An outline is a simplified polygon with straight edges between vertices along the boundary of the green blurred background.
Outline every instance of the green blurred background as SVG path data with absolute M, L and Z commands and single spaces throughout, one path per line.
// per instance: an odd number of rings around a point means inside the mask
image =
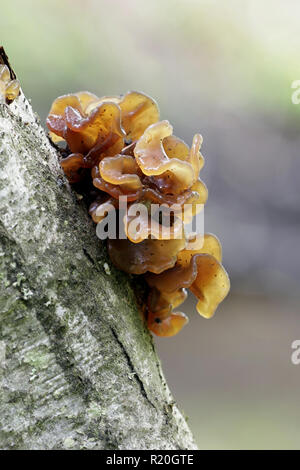
M 209 189 L 209 199 L 205 213 L 205 229 L 219 236 L 223 244 L 224 262 L 232 281 L 231 293 L 210 322 L 201 318 L 194 311 L 194 299 L 189 298 L 182 310 L 190 315 L 190 324 L 177 337 L 156 341 L 166 375 L 174 395 L 187 416 L 200 448 L 206 449 L 273 448 L 300 448 L 300 366 L 291 365 L 291 341 L 300 338 L 299 299 L 300 149 L 300 107 L 291 103 L 291 82 L 300 78 L 299 61 L 300 39 L 300 5 L 298 0 L 228 0 L 224 2 L 212 0 L 42 0 L 1 2 L 0 21 L 0 41 L 5 47 L 25 93 L 44 122 L 51 101 L 60 94 L 86 89 L 99 95 L 118 94 L 134 88 L 154 97 L 160 105 L 162 118 L 170 120 L 177 135 L 190 143 L 194 133 L 200 132 L 204 139 L 203 152 L 207 163 L 201 174 Z

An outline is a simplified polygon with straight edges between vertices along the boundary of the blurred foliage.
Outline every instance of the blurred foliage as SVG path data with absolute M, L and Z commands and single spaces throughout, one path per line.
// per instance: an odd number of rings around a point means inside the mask
M 157 97 L 167 112 L 181 109 L 180 101 L 207 100 L 216 100 L 219 106 L 228 105 L 268 108 L 270 112 L 295 112 L 296 107 L 290 108 L 290 84 L 298 70 L 298 53 L 300 42 L 298 31 L 300 7 L 299 2 L 290 0 L 286 2 L 275 0 L 243 2 L 231 0 L 222 3 L 215 0 L 170 0 L 160 1 L 82 0 L 15 0 L 2 3 L 0 22 L 1 39 L 21 79 L 26 93 L 31 96 L 38 110 L 44 118 L 52 98 L 60 94 L 86 88 L 100 94 L 119 93 L 128 89 L 142 89 Z

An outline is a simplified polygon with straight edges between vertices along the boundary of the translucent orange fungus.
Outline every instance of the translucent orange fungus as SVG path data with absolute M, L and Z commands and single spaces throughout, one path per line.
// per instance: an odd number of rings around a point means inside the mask
M 20 85 L 19 81 L 15 79 L 11 79 L 11 76 L 10 71 L 7 65 L 0 64 L 0 99 L 2 98 L 8 102 L 12 101 L 19 96 L 20 90 Z
M 173 311 L 186 300 L 188 288 L 198 299 L 197 310 L 204 318 L 211 318 L 218 305 L 227 295 L 230 285 L 228 276 L 221 263 L 222 253 L 220 242 L 214 235 L 206 234 L 193 240 L 187 235 L 186 227 L 202 209 L 207 200 L 207 188 L 200 178 L 200 172 L 204 165 L 204 159 L 201 153 L 202 138 L 198 133 L 194 136 L 191 147 L 173 134 L 173 128 L 167 120 L 160 121 L 159 110 L 155 101 L 143 93 L 129 92 L 122 96 L 105 96 L 101 98 L 88 92 L 80 92 L 59 97 L 54 101 L 47 119 L 51 139 L 55 142 L 65 142 L 64 157 L 61 161 L 61 165 L 70 183 L 82 184 L 91 201 L 89 212 L 94 222 L 100 224 L 104 222 L 106 215 L 114 211 L 121 214 L 120 196 L 126 196 L 128 203 L 123 214 L 118 220 L 126 237 L 108 238 L 108 253 L 115 266 L 131 275 L 144 275 L 148 288 L 146 307 L 146 316 L 149 329 L 158 336 L 172 336 L 178 333 L 189 320 L 183 313 Z M 3 69 L 2 73 L 6 77 L 7 71 Z

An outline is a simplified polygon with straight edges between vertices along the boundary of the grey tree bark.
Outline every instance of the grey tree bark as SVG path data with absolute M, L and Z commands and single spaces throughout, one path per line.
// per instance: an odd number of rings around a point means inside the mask
M 165 380 L 150 335 L 138 310 L 130 279 L 111 265 L 105 249 L 95 234 L 95 227 L 89 218 L 83 202 L 78 200 L 63 175 L 58 162 L 58 156 L 25 96 L 21 94 L 12 104 L 0 104 L 0 359 L 0 449 L 195 449 L 195 443 L 185 420 L 173 400 Z

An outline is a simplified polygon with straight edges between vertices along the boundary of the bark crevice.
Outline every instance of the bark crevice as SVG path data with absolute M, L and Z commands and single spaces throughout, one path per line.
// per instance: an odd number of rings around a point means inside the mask
M 76 198 L 60 169 L 56 149 L 52 146 L 23 93 L 10 105 L 0 103 L 0 341 L 0 448 L 5 449 L 195 449 L 195 443 L 185 420 L 175 404 L 167 386 L 149 333 L 139 312 L 130 279 L 111 265 L 104 246 L 96 237 L 94 225 L 89 218 L 84 204 Z

